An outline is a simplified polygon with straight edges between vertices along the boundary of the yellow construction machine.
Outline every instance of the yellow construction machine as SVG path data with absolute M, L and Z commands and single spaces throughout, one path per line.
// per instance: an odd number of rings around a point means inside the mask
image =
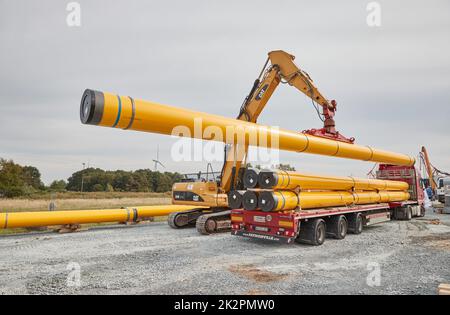
M 243 178 L 248 150 L 248 145 L 242 146 L 236 144 L 226 146 L 226 158 L 218 181 L 204 181 L 177 183 L 173 185 L 173 204 L 188 205 L 199 205 L 212 207 L 209 212 L 202 209 L 169 214 L 168 224 L 174 228 L 178 228 L 195 224 L 198 231 L 203 234 L 208 234 L 219 231 L 230 229 L 230 210 L 228 206 L 228 198 L 230 192 L 243 188 Z M 242 105 L 237 119 L 249 122 L 255 123 L 277 87 L 282 83 L 293 86 L 311 98 L 313 104 L 324 124 L 323 128 L 316 130 L 309 130 L 304 132 L 312 135 L 321 136 L 336 140 L 354 143 L 354 138 L 348 139 L 339 134 L 335 128 L 334 116 L 336 109 L 336 101 L 326 99 L 314 84 L 309 74 L 299 68 L 294 62 L 295 57 L 281 50 L 269 52 L 268 57 L 259 75 Z

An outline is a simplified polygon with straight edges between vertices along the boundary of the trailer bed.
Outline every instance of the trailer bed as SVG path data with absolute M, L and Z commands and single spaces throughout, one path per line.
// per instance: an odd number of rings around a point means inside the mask
M 350 219 L 352 215 L 359 214 L 363 216 L 364 226 L 367 226 L 391 220 L 392 209 L 410 206 L 417 205 L 417 201 L 404 201 L 406 202 L 385 203 L 362 205 L 356 205 L 344 207 L 334 207 L 306 210 L 300 210 L 281 212 L 275 212 L 251 211 L 240 209 L 232 210 L 231 217 L 232 235 L 241 236 L 249 238 L 269 240 L 289 244 L 294 242 L 298 236 L 302 222 L 319 218 L 326 220 L 333 217 L 344 215 Z

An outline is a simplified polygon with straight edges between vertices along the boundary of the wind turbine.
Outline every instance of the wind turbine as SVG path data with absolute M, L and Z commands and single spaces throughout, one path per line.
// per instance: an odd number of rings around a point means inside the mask
M 154 169 L 156 173 L 158 165 L 158 164 L 162 166 L 164 169 L 165 167 L 159 160 L 159 144 L 157 147 L 157 155 L 156 159 L 151 160 L 154 162 Z

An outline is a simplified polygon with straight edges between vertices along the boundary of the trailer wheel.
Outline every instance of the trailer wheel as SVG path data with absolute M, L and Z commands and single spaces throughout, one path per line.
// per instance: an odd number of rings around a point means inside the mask
M 410 206 L 403 206 L 405 207 L 400 207 L 395 209 L 394 212 L 394 216 L 396 220 L 410 221 L 412 218 L 412 210 Z
M 412 218 L 412 209 L 409 207 L 407 207 L 406 211 L 406 215 L 405 220 L 410 221 Z
M 306 222 L 304 221 L 301 222 L 299 235 L 295 241 L 299 243 L 304 243 L 316 246 L 322 245 L 324 243 L 326 234 L 326 227 L 324 219 L 312 219 Z
M 336 239 L 344 239 L 347 234 L 348 226 L 347 220 L 345 216 L 343 215 L 339 215 L 335 216 L 332 216 L 328 221 L 326 235 L 332 237 Z
M 426 210 L 424 206 L 422 204 L 420 207 L 420 212 L 419 217 L 424 217 L 426 213 Z
M 354 213 L 356 214 L 352 214 L 347 217 L 348 225 L 348 232 L 350 232 L 353 234 L 361 234 L 363 229 L 363 218 L 361 213 Z

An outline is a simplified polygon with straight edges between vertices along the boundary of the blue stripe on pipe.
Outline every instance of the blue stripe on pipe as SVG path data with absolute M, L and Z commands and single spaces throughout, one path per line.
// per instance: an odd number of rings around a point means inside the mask
M 119 122 L 121 114 L 122 107 L 121 100 L 119 96 L 117 96 L 118 100 L 118 114 L 115 122 L 112 127 L 116 127 Z

